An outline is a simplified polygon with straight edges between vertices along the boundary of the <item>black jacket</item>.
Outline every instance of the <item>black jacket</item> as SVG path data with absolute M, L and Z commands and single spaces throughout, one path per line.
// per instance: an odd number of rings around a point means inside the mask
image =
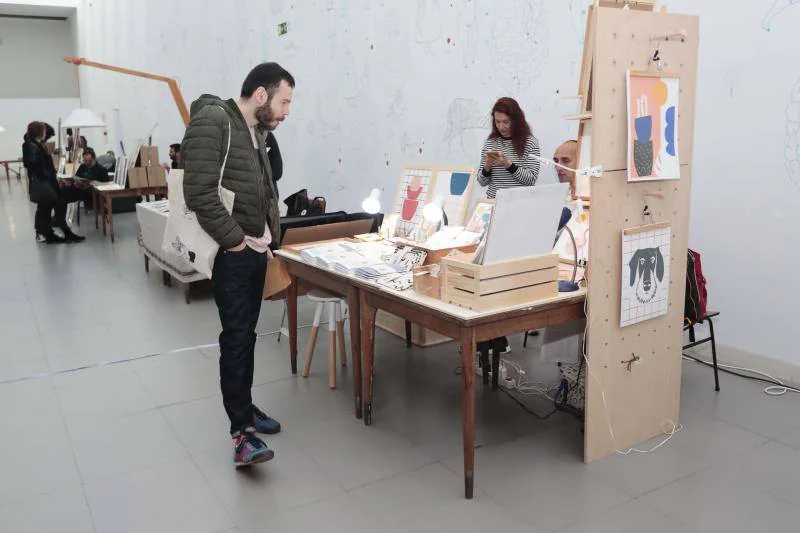
M 57 174 L 52 157 L 43 144 L 35 140 L 28 139 L 22 146 L 23 152 L 23 163 L 28 172 L 29 179 L 38 179 L 50 183 L 58 192 L 59 188 L 57 178 Z
M 266 141 L 261 131 L 256 130 L 256 146 L 243 116 L 234 100 L 223 100 L 211 95 L 204 95 L 191 104 L 191 120 L 181 144 L 184 172 L 183 190 L 187 206 L 194 212 L 201 227 L 223 248 L 231 248 L 240 244 L 246 235 L 257 237 L 264 235 L 265 224 L 269 227 L 272 238 L 272 246 L 277 247 L 280 237 L 280 216 L 277 201 L 277 193 L 265 147 Z M 229 215 L 219 198 L 218 189 L 219 175 L 229 137 L 230 149 L 221 185 L 235 194 L 233 212 Z

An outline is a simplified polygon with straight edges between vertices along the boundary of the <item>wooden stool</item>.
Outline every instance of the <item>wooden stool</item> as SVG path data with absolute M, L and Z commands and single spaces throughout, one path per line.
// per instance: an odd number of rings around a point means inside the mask
M 308 377 L 323 312 L 327 306 L 327 315 L 329 338 L 329 347 L 328 370 L 329 388 L 336 389 L 336 354 L 337 336 L 342 367 L 346 367 L 347 361 L 344 337 L 343 318 L 341 299 L 317 290 L 313 290 L 308 293 L 309 299 L 317 302 L 313 324 L 302 374 L 303 377 Z

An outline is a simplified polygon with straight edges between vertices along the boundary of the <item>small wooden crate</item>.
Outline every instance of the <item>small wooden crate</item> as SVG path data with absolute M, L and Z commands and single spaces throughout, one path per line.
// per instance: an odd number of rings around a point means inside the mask
M 464 254 L 441 259 L 442 295 L 443 300 L 472 310 L 481 311 L 516 305 L 557 296 L 558 292 L 558 254 L 551 254 L 483 265 L 472 264 L 472 254 Z
M 413 268 L 413 290 L 418 293 L 436 299 L 441 299 L 440 269 L 440 265 L 428 265 Z

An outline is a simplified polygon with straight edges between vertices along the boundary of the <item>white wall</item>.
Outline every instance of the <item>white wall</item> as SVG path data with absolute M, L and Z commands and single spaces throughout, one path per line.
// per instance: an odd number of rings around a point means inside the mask
M 56 128 L 59 118 L 66 118 L 71 111 L 80 106 L 80 100 L 76 98 L 39 98 L 37 99 L 0 99 L 0 124 L 7 130 L 0 134 L 0 160 L 8 160 L 21 158 L 22 154 L 21 148 L 28 123 L 34 120 L 44 121 Z M 52 142 L 57 142 L 55 137 Z
M 63 61 L 64 56 L 75 55 L 75 45 L 71 23 L 65 21 L 0 18 L 0 67 L 2 71 L 0 87 L 0 123 L 6 130 L 0 137 L 0 160 L 20 158 L 22 138 L 28 123 L 34 120 L 44 121 L 56 127 L 60 118 L 65 118 L 73 109 L 80 106 L 77 70 Z
M 79 97 L 76 69 L 63 61 L 63 57 L 74 55 L 74 44 L 71 27 L 69 21 L 5 18 L 0 18 L 0 63 L 3 67 L 0 99 L 19 98 L 52 98 Z
M 574 111 L 576 103 L 562 97 L 576 94 L 586 0 L 428 0 L 384 2 L 362 0 L 236 1 L 236 9 L 225 10 L 214 0 L 83 2 L 79 11 L 79 53 L 92 59 L 180 78 L 187 103 L 203 92 L 234 96 L 249 68 L 263 59 L 277 60 L 295 74 L 298 82 L 292 116 L 277 132 L 287 171 L 280 188 L 285 196 L 301 187 L 326 196 L 331 209 L 357 209 L 363 196 L 375 185 L 385 188 L 384 201 L 391 199 L 404 162 L 477 164 L 479 144 L 488 131 L 488 110 L 496 97 L 507 94 L 519 98 L 547 156 L 563 140 L 575 135 L 575 127 L 559 118 Z M 697 112 L 691 245 L 702 253 L 713 307 L 724 312 L 718 331 L 720 343 L 800 365 L 792 328 L 800 319 L 794 303 L 793 273 L 800 260 L 796 215 L 800 210 L 799 126 L 800 122 L 800 49 L 793 34 L 800 23 L 800 5 L 790 0 L 748 2 L 671 0 L 670 11 L 700 14 L 702 30 Z M 127 137 L 142 136 L 158 121 L 155 139 L 162 149 L 182 137 L 183 127 L 166 85 L 85 69 L 81 73 L 82 95 L 96 113 L 120 106 Z M 289 21 L 289 34 L 278 38 L 277 24 Z M 544 170 L 544 181 L 554 181 L 551 169 Z

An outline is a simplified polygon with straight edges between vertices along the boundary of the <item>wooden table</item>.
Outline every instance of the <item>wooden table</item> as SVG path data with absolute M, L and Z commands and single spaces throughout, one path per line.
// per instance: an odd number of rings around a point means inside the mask
M 92 191 L 95 216 L 95 226 L 99 229 L 99 223 L 98 218 L 102 218 L 103 234 L 107 235 L 106 226 L 107 219 L 112 243 L 115 242 L 113 215 L 113 199 L 118 198 L 136 197 L 153 195 L 158 199 L 167 197 L 168 189 L 167 185 L 159 186 L 126 189 L 118 186 L 114 188 L 113 184 L 93 184 Z
M 475 391 L 473 368 L 477 343 L 531 330 L 561 324 L 584 317 L 585 290 L 560 294 L 556 297 L 518 306 L 484 312 L 476 312 L 421 295 L 412 290 L 400 292 L 391 290 L 355 277 L 341 274 L 305 263 L 299 256 L 287 251 L 279 251 L 278 255 L 284 260 L 293 282 L 287 297 L 289 312 L 290 346 L 293 372 L 296 372 L 297 283 L 322 287 L 340 293 L 346 290 L 349 300 L 359 297 L 359 306 L 351 309 L 351 332 L 354 354 L 354 383 L 357 415 L 361 412 L 359 398 L 363 395 L 363 418 L 366 425 L 371 425 L 373 409 L 374 345 L 376 312 L 380 309 L 456 340 L 462 345 L 461 356 L 463 397 L 462 402 L 465 497 L 471 500 L 474 489 Z M 357 315 L 360 319 L 361 349 L 363 353 L 363 380 L 358 380 L 356 369 L 358 359 L 354 328 Z
M 292 373 L 297 375 L 297 300 L 300 287 L 307 289 L 320 289 L 346 298 L 349 310 L 349 317 L 355 403 L 355 414 L 357 418 L 362 418 L 362 364 L 361 351 L 360 288 L 363 284 L 337 273 L 306 264 L 295 255 L 278 250 L 277 254 L 285 261 L 292 282 L 287 290 L 287 300 L 290 346 L 290 361 Z
M 11 179 L 11 173 L 10 164 L 18 164 L 22 165 L 23 161 L 22 159 L 16 159 L 14 160 L 6 160 L 0 161 L 0 165 L 4 166 L 6 176 L 9 183 Z M 21 180 L 21 172 L 17 171 L 13 171 L 17 174 L 18 181 Z

